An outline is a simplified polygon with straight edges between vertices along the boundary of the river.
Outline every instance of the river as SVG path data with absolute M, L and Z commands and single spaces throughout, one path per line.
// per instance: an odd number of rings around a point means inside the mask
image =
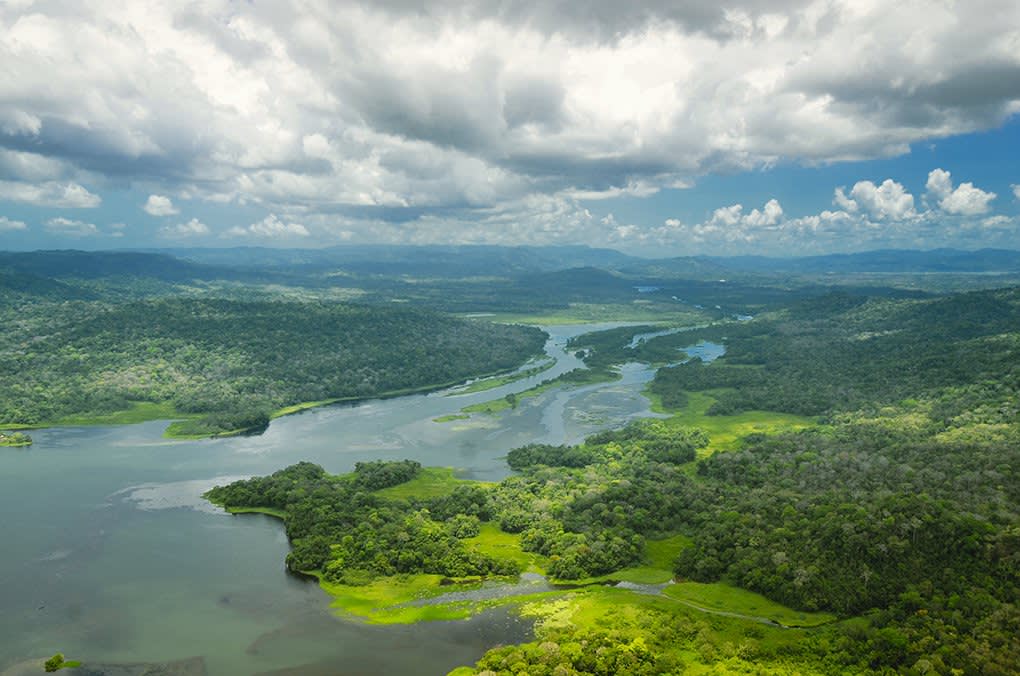
M 376 627 L 335 618 L 318 586 L 286 574 L 283 563 L 288 545 L 280 522 L 260 515 L 229 516 L 199 498 L 213 484 L 274 471 L 303 459 L 316 462 L 331 472 L 349 472 L 358 460 L 411 458 L 429 466 L 454 466 L 467 478 L 497 480 L 509 474 L 503 458 L 510 449 L 530 442 L 573 443 L 591 433 L 648 414 L 648 402 L 640 393 L 653 371 L 637 364 L 625 365 L 621 381 L 572 389 L 552 389 L 502 414 L 436 424 L 433 418 L 458 412 L 464 405 L 504 397 L 583 364 L 563 348 L 570 336 L 621 325 L 550 326 L 546 350 L 557 364 L 539 375 L 488 391 L 454 396 L 441 392 L 317 409 L 275 420 L 262 435 L 202 441 L 164 441 L 165 421 L 118 427 L 59 428 L 32 432 L 34 445 L 27 449 L 0 448 L 0 542 L 0 673 L 18 662 L 58 652 L 89 662 L 153 662 L 203 656 L 211 676 L 260 673 L 441 674 L 458 665 L 473 663 L 489 646 L 528 639 L 530 626 L 504 610 L 489 611 L 467 621 Z

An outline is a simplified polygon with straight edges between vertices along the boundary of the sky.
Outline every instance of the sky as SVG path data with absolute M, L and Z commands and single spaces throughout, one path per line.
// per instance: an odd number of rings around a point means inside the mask
M 648 2 L 538 0 L 210 1 L 3 0 L 0 11 L 0 249 L 243 246 L 317 247 L 351 243 L 544 245 L 582 243 L 647 256 L 752 254 L 790 255 L 892 248 L 1020 248 L 1020 9 L 1016 0 L 854 0 L 748 0 Z

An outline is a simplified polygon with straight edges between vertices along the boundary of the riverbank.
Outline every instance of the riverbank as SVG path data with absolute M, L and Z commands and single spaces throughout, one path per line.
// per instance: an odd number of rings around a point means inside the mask
M 233 437 L 258 432 L 265 425 L 258 425 L 228 430 L 204 433 L 188 432 L 188 424 L 202 419 L 202 415 L 181 412 L 168 402 L 133 402 L 131 408 L 111 413 L 69 416 L 54 420 L 23 424 L 19 423 L 0 423 L 0 430 L 11 431 L 68 427 L 85 427 L 127 425 L 160 420 L 170 421 L 163 434 L 163 438 L 175 440 L 196 440 Z M 433 383 L 415 387 L 397 389 L 367 396 L 340 397 L 314 401 L 301 402 L 276 409 L 269 414 L 269 421 L 286 416 L 326 406 L 338 404 L 350 404 L 374 400 L 384 400 L 411 395 L 435 392 L 478 380 L 506 376 L 521 368 L 517 366 L 513 369 L 502 369 L 442 383 Z M 31 443 L 7 444 L 2 442 L 4 435 L 0 435 L 0 446 L 26 446 Z M 553 360 L 543 371 L 556 364 Z

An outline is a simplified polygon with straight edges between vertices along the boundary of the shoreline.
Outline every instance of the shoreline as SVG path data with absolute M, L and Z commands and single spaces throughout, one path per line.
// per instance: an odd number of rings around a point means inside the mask
M 152 402 L 137 402 L 133 408 L 108 414 L 89 416 L 69 416 L 60 420 L 35 423 L 0 423 L 0 431 L 38 430 L 56 428 L 125 425 L 164 420 L 169 423 L 162 436 L 166 439 L 183 441 L 235 437 L 255 432 L 262 426 L 255 426 L 206 434 L 174 433 L 172 429 L 174 423 L 186 420 L 199 419 L 200 415 L 179 413 L 166 403 Z M 397 389 L 371 395 L 342 397 L 313 401 L 301 402 L 276 409 L 269 416 L 270 421 L 289 415 L 336 404 L 349 404 L 388 399 L 417 394 L 427 394 L 465 384 L 471 381 L 511 374 L 529 362 L 533 356 L 518 366 L 468 376 L 451 381 Z

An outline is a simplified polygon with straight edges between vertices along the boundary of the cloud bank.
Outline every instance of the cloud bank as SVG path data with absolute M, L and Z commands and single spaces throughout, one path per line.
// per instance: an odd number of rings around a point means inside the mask
M 727 0 L 723 2 L 599 2 L 582 5 L 547 1 L 327 2 L 323 0 L 264 2 L 25 1 L 0 5 L 0 200 L 58 208 L 96 207 L 108 187 L 128 185 L 150 194 L 144 211 L 159 217 L 177 215 L 176 198 L 261 208 L 267 220 L 234 231 L 236 236 L 405 241 L 555 242 L 612 239 L 616 231 L 585 211 L 584 201 L 623 195 L 646 196 L 714 172 L 760 169 L 788 162 L 812 164 L 898 155 L 915 142 L 995 127 L 1020 110 L 1020 5 L 1011 0 L 952 3 L 827 0 Z M 864 181 L 836 199 L 840 214 L 897 223 L 919 209 L 899 183 Z M 983 215 L 994 196 L 965 183 L 947 189 L 939 177 L 929 191 L 939 210 L 957 216 Z M 724 214 L 704 228 L 773 228 L 776 206 Z

